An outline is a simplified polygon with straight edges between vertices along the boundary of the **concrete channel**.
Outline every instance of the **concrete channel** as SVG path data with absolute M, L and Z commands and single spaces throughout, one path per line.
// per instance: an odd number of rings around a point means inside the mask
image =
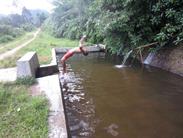
M 103 45 L 97 45 L 93 46 L 89 46 L 84 48 L 90 53 L 101 52 L 105 52 L 105 46 Z M 62 55 L 66 53 L 70 48 L 55 48 L 55 51 L 56 55 L 60 55 L 61 54 Z M 62 95 L 61 93 L 63 99 L 64 99 L 63 94 L 64 96 L 63 92 L 62 87 L 64 84 L 62 84 L 63 82 L 64 81 L 60 81 L 61 87 L 61 91 Z M 67 136 L 70 137 L 71 137 L 69 133 L 69 126 L 66 124 L 67 128 L 67 133 L 68 131 Z M 67 119 L 66 112 L 65 113 L 65 118 Z M 67 121 L 66 119 L 66 123 L 68 122 Z M 60 59 L 56 59 L 58 60 Z M 56 61 L 58 62 L 60 61 Z M 64 105 L 64 101 L 63 104 Z M 66 107 L 62 107 L 64 108 Z
M 44 65 L 40 65 L 37 56 L 36 52 L 29 52 L 27 53 L 17 61 L 17 68 L 15 69 L 8 70 L 9 72 L 13 70 L 15 72 L 16 69 L 16 73 L 17 72 L 15 76 L 17 78 L 30 77 L 35 77 L 38 83 L 36 87 L 42 94 L 46 96 L 49 102 L 49 114 L 48 118 L 49 132 L 49 138 L 68 138 L 68 130 L 66 125 L 66 121 L 63 98 L 59 78 L 58 68 L 56 58 L 56 54 L 55 49 L 52 49 L 52 60 L 50 64 Z
M 59 75 L 58 64 L 57 57 L 56 59 L 57 54 L 63 54 L 67 52 L 70 48 L 53 48 L 52 51 L 52 60 L 50 64 L 46 65 L 39 65 L 39 62 L 37 57 L 36 52 L 31 52 L 27 53 L 24 57 L 17 61 L 17 78 L 29 76 L 38 78 L 37 79 L 38 85 L 40 91 L 45 94 L 49 102 L 49 109 L 50 111 L 48 120 L 49 126 L 49 138 L 66 138 L 70 137 L 69 134 L 67 123 L 67 119 L 65 110 L 64 105 L 62 86 L 61 82 L 59 80 Z M 102 45 L 95 45 L 97 46 L 92 46 L 86 47 L 87 51 L 90 53 L 95 52 L 99 52 L 104 51 L 105 47 Z

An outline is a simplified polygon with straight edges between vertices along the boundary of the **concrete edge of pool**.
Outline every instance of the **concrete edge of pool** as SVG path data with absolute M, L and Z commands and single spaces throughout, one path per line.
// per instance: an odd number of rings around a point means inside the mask
M 58 71 L 57 57 L 56 59 L 57 54 L 63 54 L 69 50 L 71 48 L 53 48 L 52 51 L 52 60 L 50 64 L 43 65 L 39 65 L 39 62 L 38 59 L 35 61 L 32 55 L 28 57 L 30 58 L 25 60 L 26 63 L 24 67 L 24 62 L 20 63 L 21 64 L 20 69 L 23 70 L 21 73 L 27 68 L 30 70 L 33 70 L 33 73 L 28 75 L 35 77 L 38 83 L 38 89 L 45 94 L 49 102 L 49 108 L 48 125 L 49 129 L 48 136 L 50 138 L 68 138 L 69 136 L 69 129 L 68 129 L 66 117 L 64 104 L 63 97 L 63 93 L 60 82 L 59 77 Z M 103 45 L 98 45 L 94 46 L 89 46 L 85 48 L 91 53 L 96 52 L 104 52 L 105 50 L 105 46 Z M 17 78 L 16 74 L 17 70 L 17 68 L 15 68 L 15 72 L 13 69 L 13 73 L 15 74 L 15 78 Z M 32 64 L 31 64 L 32 62 L 37 62 L 38 63 L 36 67 L 35 64 Z M 21 76 L 26 76 L 27 74 L 26 74 L 27 72 Z M 36 52 L 33 53 L 36 54 Z
M 48 99 L 49 103 L 49 114 L 48 121 L 49 129 L 49 133 L 48 137 L 51 138 L 68 138 L 68 131 L 67 126 L 65 113 L 64 106 L 62 91 L 60 86 L 59 75 L 60 74 L 55 74 L 56 70 L 57 70 L 56 51 L 54 47 L 52 50 L 52 60 L 50 64 L 40 66 L 41 70 L 39 70 L 39 72 L 44 71 L 44 73 L 42 73 L 40 78 L 37 78 L 37 80 L 40 91 L 44 92 L 44 93 Z M 50 74 L 53 74 L 53 75 Z
M 97 52 L 105 52 L 105 45 L 99 44 L 97 45 L 91 46 L 87 46 L 85 47 L 88 52 L 90 53 Z M 72 49 L 69 47 L 65 47 L 61 48 L 56 48 L 54 49 L 57 55 L 58 54 L 62 54 L 66 53 L 69 49 Z
M 65 109 L 63 98 L 64 100 L 63 95 L 62 84 L 60 83 L 60 90 L 61 98 L 58 99 L 62 100 L 59 102 L 62 103 L 61 107 L 60 107 L 62 111 L 62 115 L 59 117 L 63 118 L 60 120 L 64 119 L 65 126 L 64 124 L 64 127 L 68 130 L 64 130 L 65 133 L 67 133 L 66 137 L 70 137 L 68 124 L 67 123 L 67 119 L 66 121 L 67 116 L 64 114 L 67 113 L 63 110 Z M 95 46 L 90 46 L 86 47 L 87 51 L 90 53 L 101 52 L 105 52 L 105 46 L 103 45 L 97 45 Z M 63 54 L 67 52 L 70 48 L 66 48 L 67 47 L 63 48 L 56 48 L 52 49 L 52 56 L 55 61 L 56 61 L 56 58 L 57 54 Z M 59 79 L 59 75 L 57 75 L 57 80 L 60 82 Z M 59 136 L 59 138 L 63 138 L 61 137 L 65 138 L 65 136 L 61 136 L 63 135 Z M 59 85 L 58 82 L 57 84 Z
M 43 91 L 47 98 L 48 98 L 50 106 L 49 107 L 49 116 L 48 120 L 49 126 L 49 137 L 52 138 L 67 138 L 68 136 L 66 122 L 64 107 L 62 97 L 62 92 L 60 87 L 59 76 L 58 74 L 54 75 L 53 75 L 40 78 L 37 79 L 39 86 L 41 91 Z
M 69 136 L 69 131 L 67 126 L 67 122 L 65 113 L 63 97 L 63 93 L 62 89 L 60 85 L 59 76 L 59 74 L 49 75 L 53 73 L 51 72 L 56 72 L 57 64 L 56 54 L 65 53 L 70 48 L 53 48 L 52 51 L 52 60 L 50 64 L 40 66 L 41 70 L 38 71 L 40 72 L 44 71 L 45 72 L 40 75 L 43 76 L 46 74 L 50 76 L 48 76 L 37 78 L 38 83 L 41 91 L 45 91 L 44 92 L 49 101 L 50 105 L 49 109 L 50 111 L 48 120 L 49 126 L 49 137 L 52 138 L 68 138 Z M 87 50 L 92 53 L 93 52 L 100 52 L 104 51 L 104 47 L 98 46 L 89 46 L 91 47 L 87 47 Z

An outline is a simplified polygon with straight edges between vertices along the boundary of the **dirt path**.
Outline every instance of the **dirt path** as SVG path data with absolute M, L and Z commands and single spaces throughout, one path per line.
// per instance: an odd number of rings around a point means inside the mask
M 9 51 L 2 54 L 0 54 L 0 60 L 2 60 L 6 58 L 11 56 L 17 52 L 17 51 L 26 46 L 34 40 L 37 36 L 40 31 L 40 27 L 34 34 L 33 38 L 32 38 L 24 43 Z

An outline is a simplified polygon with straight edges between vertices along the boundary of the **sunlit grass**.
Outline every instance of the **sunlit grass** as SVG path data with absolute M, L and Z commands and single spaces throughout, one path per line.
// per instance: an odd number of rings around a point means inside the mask
M 32 97 L 28 95 L 28 86 L 19 84 L 20 85 L 7 83 L 5 84 L 0 84 L 0 137 L 4 138 L 7 137 L 17 137 L 21 138 L 28 137 L 48 137 L 48 120 L 47 122 L 48 114 L 48 105 L 47 101 L 45 97 Z
M 69 40 L 69 39 L 60 38 L 56 38 L 48 33 L 44 31 L 41 31 L 40 34 L 38 34 L 37 38 L 33 41 L 27 46 L 23 48 L 14 55 L 12 57 L 5 59 L 1 61 L 0 62 L 0 68 L 4 68 L 16 66 L 16 61 L 22 56 L 26 53 L 30 51 L 35 51 L 37 52 L 40 63 L 41 64 L 45 64 L 50 63 L 51 59 L 51 49 L 55 47 L 73 47 L 78 46 L 78 41 Z

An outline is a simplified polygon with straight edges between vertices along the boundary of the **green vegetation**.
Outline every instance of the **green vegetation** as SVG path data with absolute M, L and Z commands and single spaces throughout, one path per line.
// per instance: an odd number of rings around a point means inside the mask
M 30 86 L 35 83 L 36 83 L 36 79 L 32 77 L 22 77 L 24 78 L 19 78 L 16 80 L 16 84 L 19 85 L 25 85 Z
M 37 38 L 27 46 L 18 51 L 16 54 L 11 56 L 11 57 L 0 61 L 0 68 L 4 68 L 16 66 L 16 61 L 22 56 L 26 53 L 31 51 L 35 51 L 37 52 L 40 63 L 41 64 L 46 64 L 51 62 L 51 49 L 57 47 L 73 47 L 78 45 L 78 41 L 72 41 L 68 39 L 60 38 L 56 38 L 53 36 L 51 36 L 49 32 L 45 30 L 44 30 L 39 33 L 41 34 L 38 34 Z
M 14 40 L 20 39 L 22 38 L 18 38 L 22 36 L 27 32 L 30 32 L 34 30 L 35 28 L 32 24 L 25 22 L 21 23 L 21 25 L 17 24 L 18 25 L 15 25 L 11 22 L 13 22 L 12 20 L 14 19 L 10 18 L 11 16 L 9 17 L 5 17 L 0 19 L 0 44 L 3 45 L 5 45 L 3 44 Z M 17 20 L 16 24 L 18 22 Z M 18 14 L 17 16 L 19 16 Z
M 120 53 L 126 52 L 139 46 L 142 45 L 154 42 L 158 42 L 160 44 L 155 48 L 159 49 L 164 46 L 177 44 L 183 40 L 183 0 L 136 0 L 138 1 L 132 0 L 79 0 L 57 0 L 55 3 L 56 8 L 50 21 L 53 27 L 53 34 L 58 37 L 63 37 L 73 39 L 78 39 L 83 33 L 87 35 L 90 42 L 95 43 L 102 43 L 106 44 L 109 50 L 113 53 L 119 52 Z
M 19 85 L 7 83 L 5 84 L 0 84 L 0 121 L 1 119 L 0 128 L 0 137 L 17 137 L 21 138 L 26 137 L 47 137 L 48 135 L 48 121 L 47 123 L 48 115 L 48 107 L 47 100 L 43 97 L 32 97 L 28 95 L 28 87 L 23 85 Z
M 0 23 L 0 44 L 2 43 L 6 43 L 15 39 L 18 37 L 22 36 L 25 32 L 22 28 L 14 27 L 13 26 Z
M 32 38 L 33 37 L 33 33 L 35 32 L 27 32 L 26 34 L 21 36 L 17 38 L 12 41 L 6 43 L 0 44 L 0 54 L 12 49 L 18 46 L 19 45 L 23 44 L 24 43 L 28 40 Z
M 34 30 L 36 27 L 40 27 L 41 25 L 47 17 L 48 15 L 44 11 L 38 10 L 29 10 L 24 7 L 22 10 L 22 14 L 21 15 L 17 14 L 11 14 L 7 16 L 1 17 L 0 20 L 0 44 L 3 43 L 5 43 L 13 40 L 16 39 L 21 36 L 26 32 L 30 32 Z

